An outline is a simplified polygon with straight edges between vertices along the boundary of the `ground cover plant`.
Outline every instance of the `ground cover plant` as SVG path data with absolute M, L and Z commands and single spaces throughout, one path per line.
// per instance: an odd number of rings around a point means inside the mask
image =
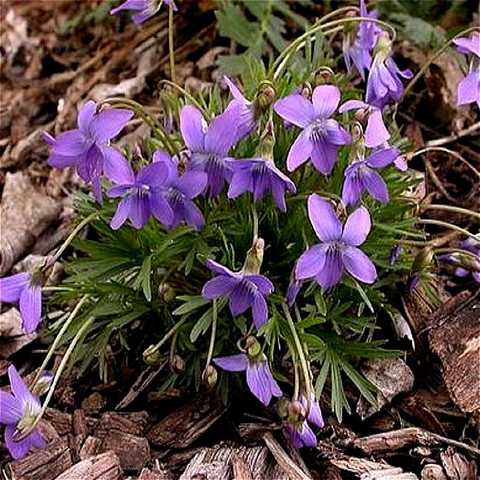
M 326 426 L 320 403 L 340 421 L 353 410 L 345 390 L 353 388 L 371 405 L 377 404 L 377 386 L 359 370 L 360 361 L 401 357 L 403 353 L 382 326 L 382 319 L 396 317 L 399 307 L 395 294 L 399 287 L 410 293 L 421 289 L 434 306 L 443 302 L 436 288 L 434 270 L 439 263 L 454 265 L 456 275 L 479 281 L 479 233 L 443 221 L 423 218 L 416 193 L 421 180 L 410 162 L 419 154 L 397 125 L 398 105 L 421 76 L 399 66 L 392 50 L 397 31 L 364 3 L 340 8 L 310 23 L 284 2 L 248 3 L 237 30 L 231 18 L 243 11 L 235 2 L 220 4 L 217 16 L 222 32 L 246 48 L 243 53 L 219 61 L 225 72 L 214 87 L 202 92 L 191 92 L 175 81 L 174 22 L 183 10 L 181 1 L 128 0 L 110 11 L 113 16 L 131 13 L 137 28 L 168 10 L 170 78 L 161 96 L 165 108 L 160 117 L 129 97 L 111 96 L 100 102 L 88 99 L 79 107 L 75 129 L 44 133 L 49 165 L 57 169 L 74 168 L 89 190 L 74 194 L 75 224 L 63 244 L 31 273 L 22 272 L 0 278 L 1 301 L 18 305 L 27 334 L 41 329 L 49 339 L 48 351 L 28 387 L 13 365 L 8 370 L 12 393 L 0 392 L 0 422 L 5 425 L 5 444 L 15 460 L 46 444 L 37 428 L 62 377 L 75 374 L 79 379 L 96 371 L 104 384 L 112 380 L 112 347 L 120 358 L 132 358 L 162 370 L 160 391 L 178 387 L 187 392 L 209 391 L 227 405 L 240 392 L 249 390 L 249 413 L 271 409 L 287 440 L 296 448 L 317 446 L 317 433 Z M 458 105 L 480 103 L 480 32 L 474 27 L 459 32 L 439 47 L 465 59 L 469 68 L 458 86 Z M 439 248 L 431 243 L 425 226 L 438 225 L 460 233 L 464 243 Z M 116 144 L 134 119 L 146 123 L 151 133 L 135 144 Z M 60 258 L 66 271 L 61 283 L 52 287 L 46 283 Z M 305 31 L 286 42 L 283 16 Z M 478 212 L 454 205 L 435 205 L 439 208 L 480 219 Z M 53 356 L 60 348 L 65 352 L 51 374 Z M 333 48 L 331 38 L 342 36 L 342 51 Z M 44 313 L 54 310 L 62 312 L 55 318 Z

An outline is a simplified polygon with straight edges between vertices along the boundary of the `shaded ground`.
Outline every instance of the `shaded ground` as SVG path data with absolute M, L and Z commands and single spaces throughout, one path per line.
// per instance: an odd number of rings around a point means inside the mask
M 246 397 L 227 409 L 209 397 L 208 391 L 193 399 L 177 389 L 156 393 L 158 369 L 136 364 L 122 368 L 107 386 L 92 378 L 80 385 L 63 380 L 55 395 L 55 409 L 50 409 L 42 427 L 51 444 L 48 449 L 8 465 L 7 451 L 0 445 L 1 464 L 17 479 L 44 480 L 82 478 L 102 480 L 124 478 L 129 474 L 145 480 L 180 478 L 230 479 L 232 468 L 236 479 L 322 478 L 339 479 L 369 473 L 367 478 L 419 478 L 402 472 L 424 472 L 422 478 L 457 480 L 477 478 L 475 464 L 479 457 L 478 443 L 479 381 L 479 299 L 474 282 L 457 282 L 443 266 L 437 283 L 447 303 L 439 308 L 432 306 L 424 292 L 404 295 L 404 317 L 385 325 L 409 353 L 407 363 L 394 361 L 365 365 L 366 375 L 380 387 L 379 399 L 386 407 L 371 413 L 364 405 L 341 426 L 329 417 L 318 449 L 299 453 L 279 444 L 274 415 L 265 409 L 260 418 L 245 415 L 237 408 Z M 125 95 L 161 112 L 161 80 L 168 78 L 167 15 L 139 30 L 126 19 L 112 19 L 99 7 L 104 1 L 76 2 L 58 0 L 54 2 L 2 2 L 0 32 L 1 43 L 0 174 L 2 193 L 1 275 L 24 266 L 33 257 L 47 255 L 68 235 L 72 213 L 70 193 L 83 187 L 72 171 L 55 171 L 46 166 L 46 147 L 40 138 L 43 130 L 58 133 L 74 126 L 77 105 L 89 97 L 99 102 L 111 95 Z M 457 65 L 446 55 L 439 57 L 400 108 L 397 119 L 417 150 L 430 141 L 456 150 L 464 161 L 438 150 L 412 160 L 411 165 L 424 175 L 424 193 L 430 203 L 455 205 L 480 211 L 479 181 L 465 161 L 480 169 L 479 141 L 467 136 L 457 139 L 448 137 L 476 121 L 474 109 L 455 107 L 455 86 L 461 73 Z M 208 87 L 219 75 L 214 63 L 219 54 L 232 47 L 216 34 L 212 2 L 186 2 L 176 22 L 177 81 L 195 90 Z M 3 309 L 0 322 L 0 374 L 3 382 L 8 365 L 13 361 L 27 373 L 37 368 L 46 342 L 22 334 L 17 311 Z M 416 70 L 428 56 L 406 40 L 397 45 L 404 62 Z M 470 217 L 429 209 L 424 216 L 451 222 L 475 232 Z M 438 246 L 455 245 L 461 235 L 433 228 Z M 131 143 L 141 136 L 144 127 L 134 120 L 124 141 Z M 80 472 L 76 478 L 71 470 L 61 475 L 75 463 Z M 414 339 L 416 349 L 412 351 L 408 337 Z M 352 390 L 350 401 L 358 401 Z M 140 475 L 144 466 L 151 470 Z

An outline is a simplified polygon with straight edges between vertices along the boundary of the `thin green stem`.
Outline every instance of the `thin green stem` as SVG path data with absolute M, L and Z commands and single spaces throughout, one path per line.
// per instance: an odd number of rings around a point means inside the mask
M 464 255 L 469 256 L 477 260 L 478 259 L 478 255 L 470 251 L 464 249 L 453 247 L 443 247 L 439 248 L 435 248 L 434 251 L 435 254 L 452 253 L 458 253 Z
M 94 321 L 94 317 L 90 317 L 81 327 L 69 345 L 55 374 L 39 414 L 28 428 L 24 431 L 19 432 L 19 435 L 14 439 L 17 441 L 23 439 L 31 433 L 35 429 L 46 410 L 53 395 L 55 389 L 72 353 L 80 339 Z
M 301 341 L 296 330 L 295 324 L 288 308 L 288 307 L 284 301 L 281 306 L 283 310 L 291 331 L 295 344 L 297 350 L 304 379 L 304 385 L 307 396 L 309 399 L 311 392 L 311 384 L 308 365 L 302 345 Z
M 168 80 L 162 80 L 161 83 L 165 84 L 175 89 L 183 95 L 201 111 L 204 117 L 208 119 L 212 117 L 211 116 L 198 101 L 195 97 L 191 95 L 188 91 L 179 85 Z
M 173 335 L 174 335 L 179 328 L 188 320 L 188 316 L 187 316 L 185 317 L 184 317 L 175 324 L 167 333 L 157 344 L 152 347 L 151 352 L 159 350 L 164 343 Z
M 173 20 L 174 14 L 173 6 L 172 2 L 169 6 L 168 23 L 168 36 L 169 50 L 170 70 L 170 74 L 172 82 L 176 84 L 175 65 L 175 60 L 174 37 L 174 24 Z
M 454 206 L 438 204 L 432 204 L 428 205 L 422 206 L 422 210 L 438 210 L 447 211 L 460 214 L 468 215 L 476 218 L 480 220 L 480 213 L 475 212 L 469 209 Z
M 258 239 L 259 225 L 258 213 L 257 212 L 255 203 L 253 203 L 252 206 L 252 210 L 253 230 L 253 238 L 252 245 L 255 244 L 256 240 Z
M 443 221 L 431 219 L 417 219 L 417 223 L 428 225 L 432 225 L 439 226 L 449 229 L 457 231 L 479 242 L 480 242 L 480 236 L 473 234 L 467 230 L 458 226 Z
M 100 214 L 97 212 L 93 212 L 82 220 L 72 231 L 64 242 L 60 247 L 52 258 L 46 264 L 45 268 L 52 266 L 61 256 L 66 249 L 74 239 L 79 232 L 89 223 L 96 218 Z
M 32 383 L 34 386 L 38 381 L 41 375 L 54 353 L 64 334 L 82 307 L 89 297 L 88 295 L 84 295 L 77 304 L 68 317 L 64 323 L 62 327 L 56 336 L 55 339 L 49 349 L 47 354 L 40 367 Z
M 42 289 L 43 292 L 70 292 L 75 290 L 74 288 L 61 286 L 46 286 L 42 287 Z
M 480 27 L 471 27 L 460 32 L 447 41 L 445 45 L 444 45 L 431 56 L 406 86 L 401 100 L 406 97 L 407 94 L 415 84 L 421 77 L 426 71 L 435 59 L 439 57 L 451 44 L 456 38 L 466 35 L 471 32 L 480 30 Z
M 210 364 L 212 359 L 215 343 L 216 338 L 217 320 L 217 302 L 214 298 L 212 308 L 212 320 L 211 333 L 208 351 L 206 360 L 205 369 L 206 370 Z
M 299 396 L 300 386 L 299 374 L 298 367 L 296 360 L 297 354 L 292 357 L 293 362 L 294 374 L 294 390 L 292 398 L 294 401 L 298 400 Z
M 270 71 L 274 73 L 270 75 L 274 80 L 278 79 L 286 65 L 285 59 L 290 58 L 293 53 L 298 49 L 300 45 L 303 45 L 310 36 L 322 30 L 334 27 L 348 23 L 365 21 L 378 24 L 388 29 L 392 35 L 392 41 L 395 39 L 396 35 L 395 29 L 387 23 L 377 19 L 368 17 L 362 17 L 349 17 L 336 20 L 325 23 L 321 23 L 317 22 L 314 26 L 296 39 L 279 55 L 273 64 Z

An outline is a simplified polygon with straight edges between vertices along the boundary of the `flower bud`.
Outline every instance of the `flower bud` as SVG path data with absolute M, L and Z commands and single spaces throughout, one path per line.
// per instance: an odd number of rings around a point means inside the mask
M 51 384 L 54 377 L 52 376 L 54 375 L 49 372 L 44 372 L 39 378 L 35 384 L 32 389 L 32 393 L 37 396 L 41 396 L 45 394 L 49 389 Z
M 202 375 L 202 379 L 203 383 L 208 387 L 206 388 L 212 388 L 216 385 L 218 378 L 218 374 L 216 368 L 212 365 L 208 365 L 208 366 L 204 371 Z
M 159 285 L 158 292 L 159 297 L 162 303 L 168 304 L 174 302 L 176 298 L 176 292 L 174 288 L 168 283 L 164 282 Z
M 250 336 L 246 338 L 245 346 L 249 357 L 253 358 L 258 357 L 261 353 L 262 351 L 260 343 L 257 341 L 255 337 L 251 336 Z
M 152 366 L 158 366 L 162 363 L 163 359 L 163 357 L 155 345 L 150 345 L 143 353 L 143 359 L 146 364 Z
M 259 274 L 263 260 L 264 248 L 265 244 L 263 238 L 257 238 L 251 248 L 247 253 L 247 254 L 243 268 L 243 272 L 253 274 Z
M 171 359 L 170 363 L 170 367 L 173 372 L 179 374 L 181 374 L 185 372 L 185 362 L 182 357 L 181 357 L 177 354 L 175 354 Z
M 276 93 L 274 88 L 271 82 L 267 81 L 264 81 L 260 83 L 258 91 L 255 99 L 253 103 L 254 110 L 254 114 L 255 120 L 270 107 L 274 102 L 276 97 Z

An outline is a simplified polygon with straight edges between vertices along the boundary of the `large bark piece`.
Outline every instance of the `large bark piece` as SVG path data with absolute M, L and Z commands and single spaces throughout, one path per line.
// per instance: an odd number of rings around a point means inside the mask
M 439 315 L 434 321 L 429 333 L 430 345 L 432 349 L 438 356 L 442 362 L 444 379 L 453 401 L 466 413 L 480 412 L 480 377 L 479 373 L 480 365 L 480 292 L 469 301 L 461 306 L 454 312 L 447 315 Z
M 105 453 L 89 458 L 78 463 L 73 466 L 56 478 L 55 480 L 119 480 L 123 478 L 119 457 L 112 451 L 107 451 Z
M 35 241 L 50 224 L 58 219 L 62 208 L 62 204 L 37 190 L 31 182 L 27 174 L 20 172 L 16 173 L 7 173 L 1 202 L 0 215 L 2 219 L 2 234 L 0 238 L 0 275 L 4 275 Z
M 182 448 L 186 448 L 196 440 L 218 420 L 223 414 L 225 410 L 222 404 L 217 403 L 209 397 L 201 396 L 179 408 L 163 419 L 150 430 L 147 435 L 150 442 L 156 446 Z
M 54 480 L 60 474 L 72 466 L 72 460 L 70 451 L 65 441 L 59 438 L 44 449 L 38 450 L 30 454 L 24 458 L 10 463 L 9 468 L 12 480 Z

